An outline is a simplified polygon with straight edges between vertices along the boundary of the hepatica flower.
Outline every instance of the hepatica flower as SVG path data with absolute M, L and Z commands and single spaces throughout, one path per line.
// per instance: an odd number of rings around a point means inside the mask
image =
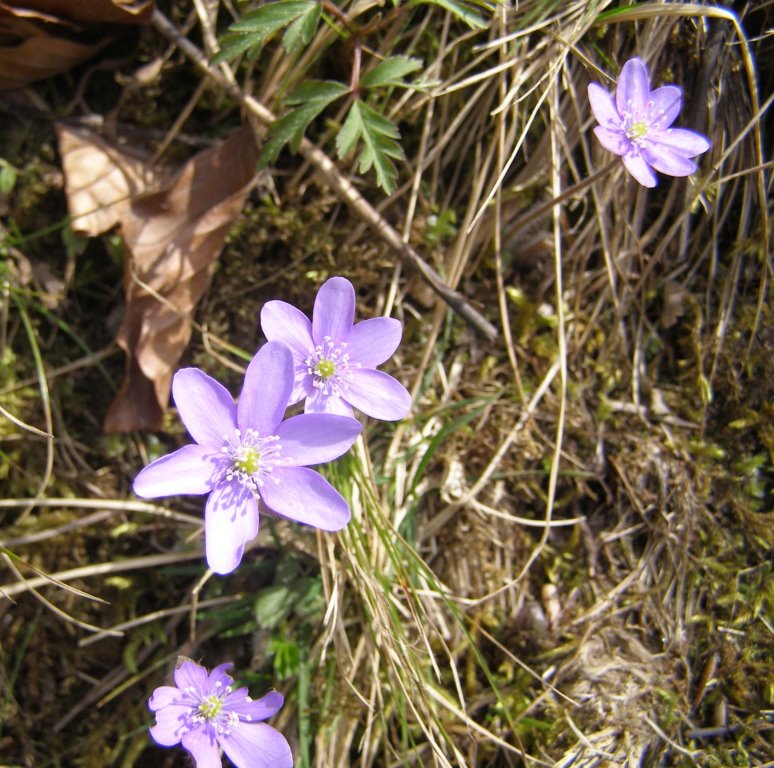
M 180 743 L 192 754 L 197 768 L 221 768 L 221 748 L 237 768 L 292 768 L 293 762 L 290 746 L 281 733 L 262 721 L 272 716 L 282 707 L 284 700 L 282 694 L 271 692 L 254 702 L 247 693 L 247 688 L 233 689 L 233 680 L 226 672 L 232 665 L 228 663 L 218 666 L 208 674 L 206 668 L 186 659 L 174 672 L 175 686 L 161 686 L 155 690 L 148 703 L 149 707 L 156 715 L 156 724 L 150 728 L 150 734 L 157 743 L 163 746 L 174 746 Z
M 681 109 L 682 93 L 680 88 L 670 85 L 650 90 L 648 72 L 645 64 L 637 57 L 624 63 L 614 97 L 598 84 L 593 83 L 588 86 L 588 95 L 592 111 L 599 125 L 594 128 L 594 133 L 604 148 L 622 157 L 625 167 L 639 183 L 647 187 L 655 187 L 657 179 L 653 169 L 665 174 L 678 177 L 690 175 L 698 168 L 692 158 L 708 150 L 711 145 L 707 138 L 691 130 L 671 127 Z
M 394 354 L 403 333 L 399 320 L 385 317 L 373 318 L 354 324 L 355 292 L 351 283 L 343 277 L 332 277 L 322 285 L 316 297 L 311 322 L 300 310 L 285 302 L 276 300 L 267 302 L 260 313 L 262 330 L 268 340 L 284 342 L 292 351 L 295 369 L 294 387 L 291 398 L 292 403 L 304 400 L 306 413 L 330 413 L 353 416 L 353 407 L 372 417 L 387 420 L 399 420 L 406 416 L 411 406 L 410 394 L 395 378 L 375 368 Z
M 205 549 L 208 566 L 221 575 L 233 571 L 241 560 L 245 543 L 256 536 L 259 526 L 259 504 L 284 517 L 328 531 L 340 530 L 349 522 L 350 511 L 346 500 L 317 472 L 307 467 L 336 459 L 350 448 L 362 428 L 355 419 L 333 414 L 303 414 L 281 421 L 294 386 L 293 359 L 290 350 L 283 344 L 271 342 L 264 345 L 249 364 L 237 406 L 226 388 L 197 368 L 178 370 L 173 379 L 172 394 L 182 420 L 195 442 L 153 462 L 139 473 L 133 484 L 136 495 L 146 498 L 183 494 L 209 494 L 205 509 Z

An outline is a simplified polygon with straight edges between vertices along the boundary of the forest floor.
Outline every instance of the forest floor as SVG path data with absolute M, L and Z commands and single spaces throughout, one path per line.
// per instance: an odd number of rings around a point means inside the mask
M 296 2 L 261 44 L 212 62 L 217 47 L 244 39 L 226 28 L 258 3 L 99 1 L 72 19 L 66 3 L 32 1 L 0 11 L 0 110 L 0 768 L 120 768 L 191 765 L 186 752 L 153 744 L 147 698 L 169 678 L 181 654 L 211 667 L 227 661 L 255 697 L 276 687 L 286 704 L 271 723 L 288 738 L 298 768 L 364 766 L 770 766 L 774 749 L 774 324 L 771 249 L 771 107 L 774 82 L 774 4 L 738 2 L 733 12 L 695 4 L 562 1 Z M 398 423 L 367 419 L 353 451 L 321 471 L 351 504 L 352 522 L 340 533 L 324 533 L 268 514 L 233 575 L 212 575 L 203 557 L 203 496 L 138 500 L 131 483 L 148 462 L 190 441 L 168 396 L 174 369 L 197 365 L 237 394 L 246 364 L 264 341 L 258 317 L 265 301 L 283 299 L 310 315 L 318 288 L 334 274 L 348 278 L 357 289 L 357 320 L 388 314 L 404 325 L 399 351 L 382 367 L 412 392 L 412 412 Z M 684 91 L 678 125 L 705 134 L 712 144 L 694 174 L 645 188 L 596 139 L 586 89 L 592 81 L 612 92 L 624 62 L 636 56 L 648 65 L 652 87 L 673 83 Z M 320 107 L 295 143 L 297 125 L 268 123 L 317 98 Z M 43 54 L 20 55 L 20 39 L 51 49 L 51 71 L 27 72 Z M 353 108 L 364 122 L 355 138 Z

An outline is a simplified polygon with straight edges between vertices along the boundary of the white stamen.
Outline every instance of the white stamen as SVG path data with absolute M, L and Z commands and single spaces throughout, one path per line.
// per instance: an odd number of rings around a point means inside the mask
M 330 336 L 325 336 L 322 343 L 317 345 L 312 353 L 304 361 L 307 370 L 307 374 L 313 377 L 312 385 L 322 392 L 326 397 L 347 389 L 348 385 L 347 381 L 351 368 L 360 366 L 350 362 L 350 354 L 346 351 L 347 343 L 336 345 Z
M 281 452 L 280 438 L 276 435 L 261 436 L 257 430 L 247 429 L 243 434 L 239 429 L 235 429 L 233 437 L 224 436 L 224 444 L 221 448 L 221 453 L 229 459 L 224 471 L 227 482 L 237 482 L 255 494 L 259 494 L 260 489 L 271 474 Z M 277 478 L 271 478 L 277 483 Z

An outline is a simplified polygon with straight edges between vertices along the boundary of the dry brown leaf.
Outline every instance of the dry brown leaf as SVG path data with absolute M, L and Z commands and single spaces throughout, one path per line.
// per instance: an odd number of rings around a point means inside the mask
M 65 71 L 95 55 L 112 40 L 104 34 L 104 24 L 135 24 L 147 22 L 153 9 L 152 0 L 133 2 L 121 0 L 90 0 L 86 2 L 72 2 L 68 0 L 29 0 L 22 4 L 0 1 L 0 89 L 15 88 Z
M 664 285 L 663 294 L 663 303 L 660 320 L 661 326 L 666 329 L 673 327 L 680 319 L 686 311 L 686 304 L 689 298 L 689 293 L 682 285 L 674 281 L 670 281 Z
M 254 176 L 258 153 L 252 130 L 246 126 L 235 132 L 228 140 L 195 156 L 180 171 L 164 190 L 133 200 L 122 223 L 122 231 L 127 250 L 125 282 L 126 305 L 124 318 L 116 340 L 128 355 L 127 372 L 121 389 L 108 410 L 104 425 L 107 432 L 141 429 L 158 429 L 168 400 L 173 372 L 191 335 L 191 312 L 209 284 L 215 261 L 223 246 L 228 230 L 242 208 Z
M 120 222 L 130 208 L 132 199 L 161 186 L 164 179 L 170 175 L 168 169 L 157 169 L 150 165 L 150 158 L 129 147 L 117 147 L 90 130 L 59 124 L 56 127 L 65 180 L 65 185 L 72 230 L 77 233 L 88 236 L 96 236 L 110 229 Z
M 60 22 L 66 20 L 79 25 L 112 23 L 119 24 L 147 23 L 153 10 L 153 0 L 88 0 L 88 2 L 73 2 L 73 0 L 27 0 L 23 3 L 0 3 L 0 10 L 4 7 L 11 9 L 15 15 Z
M 64 38 L 41 34 L 33 34 L 15 44 L 3 46 L 0 50 L 0 89 L 10 89 L 63 72 L 92 57 L 108 44 L 109 39 L 102 40 L 95 44 L 84 44 Z

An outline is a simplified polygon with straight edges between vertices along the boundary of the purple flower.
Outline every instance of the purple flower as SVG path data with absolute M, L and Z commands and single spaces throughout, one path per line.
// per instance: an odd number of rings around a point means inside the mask
M 401 339 L 402 329 L 400 321 L 385 317 L 372 318 L 353 325 L 355 306 L 355 292 L 351 283 L 343 277 L 332 277 L 322 285 L 315 299 L 312 321 L 292 305 L 276 300 L 267 302 L 261 312 L 261 327 L 268 340 L 284 342 L 292 351 L 295 368 L 294 388 L 291 397 L 292 404 L 305 398 L 305 412 L 310 413 L 331 413 L 353 416 L 353 407 L 372 417 L 385 420 L 398 420 L 406 417 L 411 405 L 411 396 L 396 379 L 375 368 L 393 355 Z
M 157 743 L 163 746 L 174 746 L 179 743 L 192 754 L 197 768 L 221 768 L 220 747 L 237 768 L 292 768 L 293 760 L 289 744 L 281 733 L 262 721 L 272 716 L 283 706 L 284 698 L 275 690 L 254 702 L 247 693 L 247 688 L 232 689 L 233 679 L 225 672 L 233 665 L 228 663 L 217 666 L 209 675 L 205 668 L 187 659 L 174 672 L 175 686 L 161 686 L 155 690 L 147 705 L 156 715 L 156 724 L 150 728 L 150 734 Z
M 592 83 L 587 87 L 591 108 L 599 125 L 594 128 L 594 133 L 604 148 L 622 157 L 624 165 L 639 183 L 647 187 L 654 187 L 658 181 L 653 169 L 665 174 L 678 177 L 686 176 L 696 171 L 697 165 L 691 158 L 708 150 L 711 145 L 707 138 L 690 130 L 670 127 L 680 112 L 682 99 L 681 89 L 675 86 L 665 86 L 650 90 L 647 66 L 638 58 L 633 58 L 625 63 L 620 74 L 614 98 L 598 84 Z
M 347 502 L 320 474 L 306 467 L 337 459 L 352 446 L 362 426 L 354 419 L 332 414 L 303 414 L 281 421 L 293 388 L 293 357 L 284 344 L 270 342 L 260 349 L 247 368 L 243 388 L 236 406 L 227 389 L 197 368 L 180 369 L 173 378 L 172 393 L 181 418 L 195 442 L 153 462 L 139 473 L 133 484 L 136 495 L 146 498 L 183 494 L 209 494 L 205 510 L 205 547 L 208 566 L 221 575 L 233 571 L 241 560 L 245 543 L 257 535 L 259 524 L 259 503 L 279 515 L 328 531 L 340 530 L 351 518 Z

